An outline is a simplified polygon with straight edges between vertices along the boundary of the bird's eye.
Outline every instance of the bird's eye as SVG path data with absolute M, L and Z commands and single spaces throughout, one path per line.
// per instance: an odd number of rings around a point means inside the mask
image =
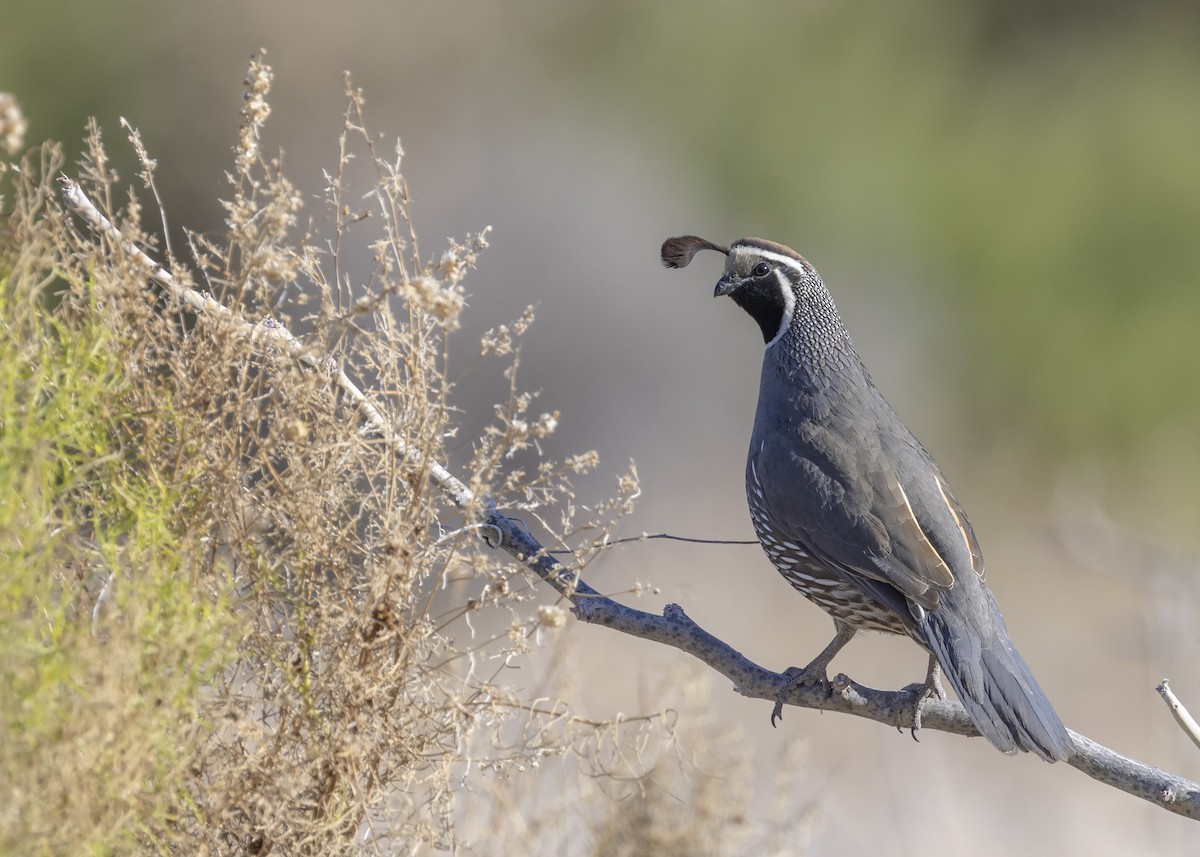
M 765 276 L 770 272 L 771 268 L 767 262 L 758 262 L 753 268 L 751 272 L 753 277 L 760 278 Z

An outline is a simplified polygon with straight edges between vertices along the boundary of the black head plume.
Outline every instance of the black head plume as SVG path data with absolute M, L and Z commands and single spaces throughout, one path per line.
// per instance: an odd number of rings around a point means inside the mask
M 729 250 L 725 247 L 695 236 L 680 236 L 666 239 L 663 244 L 661 250 L 661 260 L 665 267 L 672 268 L 682 268 L 688 265 L 696 253 L 702 250 L 713 250 L 728 255 Z

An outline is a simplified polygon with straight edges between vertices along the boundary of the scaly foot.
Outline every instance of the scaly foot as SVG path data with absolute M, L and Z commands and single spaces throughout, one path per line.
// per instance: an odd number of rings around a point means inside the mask
M 771 723 L 774 728 L 777 720 L 781 720 L 784 699 L 799 687 L 813 684 L 819 681 L 828 687 L 827 668 L 832 658 L 855 636 L 855 629 L 835 619 L 836 635 L 823 651 L 804 668 L 791 667 L 782 674 L 789 679 L 777 696 L 771 717 Z
M 808 667 L 791 667 L 784 671 L 783 675 L 789 679 L 778 695 L 771 716 L 771 726 L 776 727 L 776 721 L 782 719 L 784 699 L 800 687 L 817 684 L 828 685 L 828 678 L 825 668 L 822 664 L 819 669 L 813 669 L 813 664 Z
M 918 740 L 916 734 L 921 727 L 922 713 L 925 701 L 932 698 L 945 699 L 946 695 L 940 679 L 940 666 L 931 654 L 926 678 L 923 683 L 915 683 L 907 686 L 903 689 L 915 695 L 913 711 L 910 723 L 910 733 L 914 740 Z

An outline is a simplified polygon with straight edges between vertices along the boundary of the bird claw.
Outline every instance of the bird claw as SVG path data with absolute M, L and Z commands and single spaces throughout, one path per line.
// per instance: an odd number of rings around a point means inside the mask
M 931 671 L 924 683 L 913 683 L 901 689 L 914 695 L 913 711 L 909 725 L 911 738 L 919 743 L 917 732 L 922 728 L 922 712 L 927 699 L 946 699 L 946 694 L 938 676 L 935 672 Z
M 813 670 L 808 668 L 790 667 L 781 674 L 788 680 L 778 694 L 770 719 L 772 727 L 777 727 L 777 720 L 782 720 L 783 714 L 783 707 L 785 698 L 802 686 L 819 685 L 826 687 L 826 696 L 832 692 L 827 675 L 824 670 Z

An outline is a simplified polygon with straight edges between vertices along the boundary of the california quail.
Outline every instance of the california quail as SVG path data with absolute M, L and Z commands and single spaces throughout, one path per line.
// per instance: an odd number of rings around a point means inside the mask
M 874 385 L 855 349 L 824 283 L 809 262 L 787 247 L 764 239 L 744 238 L 726 248 L 691 235 L 666 240 L 661 251 L 664 266 L 682 269 L 700 249 L 717 250 L 728 258 L 714 295 L 728 295 L 759 324 L 766 346 L 746 473 L 748 505 L 757 536 L 768 557 L 789 583 L 833 617 L 837 636 L 806 668 L 792 670 L 793 686 L 826 680 L 827 664 L 859 629 L 908 635 L 931 653 L 929 670 L 913 723 L 919 724 L 920 705 L 928 695 L 940 694 L 939 665 L 979 731 L 1002 752 L 1031 751 L 1047 761 L 1064 760 L 1072 750 L 1072 739 L 1009 638 L 997 603 L 985 583 L 983 558 L 970 523 L 934 460 L 913 436 Z

